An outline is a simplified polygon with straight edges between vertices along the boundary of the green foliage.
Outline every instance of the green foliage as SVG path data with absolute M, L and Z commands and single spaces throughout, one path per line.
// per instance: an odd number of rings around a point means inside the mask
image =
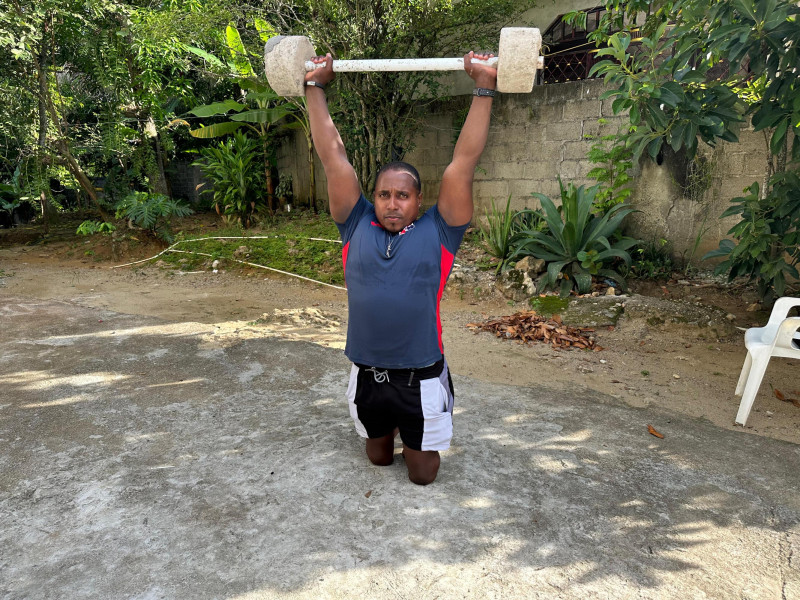
M 599 165 L 588 172 L 587 176 L 596 180 L 600 185 L 595 200 L 595 210 L 605 212 L 613 206 L 625 202 L 630 196 L 632 192 L 630 185 L 633 179 L 630 173 L 633 165 L 632 158 L 632 151 L 618 135 L 605 135 L 593 144 L 588 154 L 588 159 L 593 163 Z
M 726 239 L 721 241 L 718 249 L 705 255 L 704 259 L 721 257 L 725 259 L 715 269 L 715 273 L 727 273 L 730 279 L 741 276 L 756 281 L 759 295 L 767 301 L 785 295 L 788 278 L 800 279 L 797 266 L 800 261 L 800 171 L 778 173 L 769 181 L 769 193 L 762 199 L 759 183 L 753 183 L 747 190 L 749 194 L 732 199 L 732 205 L 722 216 L 740 215 L 741 220 L 729 230 L 728 234 L 732 236 L 734 241 Z
M 249 227 L 258 209 L 264 206 L 262 201 L 264 172 L 261 167 L 261 153 L 258 141 L 248 137 L 239 131 L 232 136 L 214 146 L 202 149 L 200 153 L 203 158 L 195 163 L 213 183 L 213 190 L 207 190 L 203 193 L 212 193 L 214 209 L 228 221 L 239 223 L 244 227 Z
M 512 196 L 509 196 L 505 209 L 501 210 L 495 204 L 492 198 L 491 207 L 487 214 L 488 227 L 480 232 L 486 248 L 493 257 L 500 259 L 495 271 L 499 274 L 507 263 L 510 255 L 514 248 L 514 242 L 521 231 L 542 231 L 546 229 L 547 225 L 541 211 L 537 209 L 526 209 L 516 212 L 512 211 L 510 205 Z
M 737 241 L 727 240 L 707 257 L 727 256 L 717 270 L 733 277 L 741 275 L 757 280 L 763 300 L 784 293 L 787 275 L 794 275 L 798 249 L 792 210 L 781 205 L 791 202 L 792 191 L 786 183 L 800 174 L 793 162 L 800 160 L 800 34 L 800 6 L 789 0 L 671 0 L 655 3 L 643 0 L 605 0 L 606 13 L 590 38 L 602 46 L 596 53 L 604 58 L 593 67 L 592 74 L 602 75 L 612 88 L 603 97 L 613 98 L 613 112 L 628 111 L 632 131 L 622 136 L 635 161 L 644 154 L 656 159 L 665 144 L 693 159 L 700 140 L 712 146 L 720 140 L 736 143 L 738 123 L 750 118 L 755 131 L 765 130 L 771 154 L 765 164 L 766 190 L 751 186 L 749 195 L 735 199 L 725 215 L 739 215 L 742 219 L 729 233 Z M 566 19 L 574 23 L 585 22 L 585 13 L 573 12 Z M 642 42 L 634 52 L 630 43 L 635 36 Z M 778 214 L 782 212 L 789 223 L 779 223 Z M 645 14 L 645 23 L 637 22 L 637 15 Z
M 278 185 L 275 190 L 275 195 L 279 198 L 289 198 L 292 196 L 293 186 L 292 188 L 293 179 L 291 173 L 281 173 L 279 177 L 279 181 Z
M 86 236 L 98 233 L 105 234 L 110 234 L 117 228 L 111 223 L 98 221 L 86 220 L 79 225 L 76 231 L 77 234 Z
M 631 264 L 620 269 L 621 274 L 627 278 L 633 278 L 647 280 L 662 280 L 669 279 L 677 267 L 672 257 L 671 247 L 665 238 L 638 244 L 631 248 L 629 253 L 632 258 Z
M 116 217 L 129 219 L 132 223 L 141 228 L 149 231 L 168 242 L 174 239 L 169 226 L 171 217 L 185 217 L 194 212 L 191 208 L 175 200 L 159 194 L 152 194 L 145 192 L 132 192 L 121 201 L 116 207 Z
M 624 289 L 624 279 L 612 266 L 615 261 L 621 260 L 628 264 L 631 259 L 627 251 L 637 240 L 618 236 L 623 219 L 633 211 L 624 204 L 618 204 L 612 207 L 602 216 L 593 214 L 594 202 L 599 186 L 584 188 L 569 184 L 565 187 L 559 178 L 561 193 L 561 209 L 557 208 L 550 198 L 540 193 L 532 194 L 540 201 L 547 226 L 545 231 L 527 230 L 520 233 L 515 240 L 511 259 L 528 255 L 547 261 L 547 272 L 543 281 L 545 289 L 557 289 L 560 296 L 565 297 L 574 289 L 580 294 L 590 291 L 593 274 L 617 281 Z
M 481 230 L 481 237 L 485 242 L 489 253 L 500 260 L 497 266 L 497 273 L 501 271 L 511 251 L 511 242 L 514 214 L 510 206 L 511 200 L 511 196 L 509 195 L 506 206 L 504 210 L 499 209 L 495 204 L 494 197 L 491 201 L 491 207 L 487 212 L 487 217 L 488 227 Z

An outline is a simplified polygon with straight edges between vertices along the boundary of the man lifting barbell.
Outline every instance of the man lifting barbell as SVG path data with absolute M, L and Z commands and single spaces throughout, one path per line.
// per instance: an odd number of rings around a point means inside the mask
M 473 215 L 472 178 L 487 139 L 499 68 L 489 66 L 493 55 L 470 52 L 458 61 L 475 84 L 472 102 L 454 150 L 452 160 L 443 173 L 437 203 L 420 217 L 423 195 L 418 170 L 403 161 L 385 164 L 377 175 L 372 204 L 365 197 L 327 106 L 325 87 L 333 80 L 336 64 L 331 55 L 308 57 L 308 48 L 297 50 L 284 42 L 306 38 L 286 38 L 265 50 L 268 74 L 270 61 L 286 51 L 293 62 L 284 78 L 302 76 L 314 145 L 326 173 L 330 210 L 343 240 L 343 262 L 348 293 L 349 320 L 345 355 L 353 362 L 347 394 L 350 411 L 358 433 L 366 439 L 366 455 L 374 465 L 388 465 L 393 462 L 395 437 L 399 433 L 410 480 L 423 486 L 435 481 L 440 465 L 440 452 L 449 448 L 452 435 L 453 386 L 443 351 L 439 305 L 458 248 Z M 535 29 L 535 50 L 518 72 L 539 68 L 538 50 L 541 38 Z M 285 93 L 296 94 L 297 83 L 288 82 Z M 277 88 L 282 85 L 278 74 Z

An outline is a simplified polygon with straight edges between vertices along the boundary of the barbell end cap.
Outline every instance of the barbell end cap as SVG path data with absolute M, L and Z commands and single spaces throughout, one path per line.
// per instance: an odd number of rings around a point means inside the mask
M 265 73 L 270 86 L 279 96 L 292 97 L 305 96 L 305 63 L 317 54 L 309 39 L 304 36 L 276 36 L 267 41 L 264 52 Z
M 501 29 L 499 46 L 498 51 L 499 59 L 498 63 L 497 90 L 503 93 L 530 93 L 533 89 L 540 61 L 540 51 L 542 43 L 542 37 L 539 28 L 508 27 Z

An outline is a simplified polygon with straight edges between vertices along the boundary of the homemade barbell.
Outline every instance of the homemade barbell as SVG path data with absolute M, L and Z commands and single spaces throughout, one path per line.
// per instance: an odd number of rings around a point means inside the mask
M 498 56 L 485 62 L 497 67 L 497 90 L 506 93 L 529 93 L 535 84 L 536 70 L 544 67 L 543 57 L 539 53 L 543 41 L 538 28 L 507 27 L 501 29 Z M 275 36 L 265 44 L 265 72 L 270 85 L 276 93 L 282 96 L 301 96 L 305 95 L 304 82 L 306 73 L 322 66 L 309 60 L 317 54 L 308 37 L 302 36 Z M 422 58 L 410 59 L 333 60 L 334 72 L 438 71 L 457 71 L 463 69 L 463 58 Z

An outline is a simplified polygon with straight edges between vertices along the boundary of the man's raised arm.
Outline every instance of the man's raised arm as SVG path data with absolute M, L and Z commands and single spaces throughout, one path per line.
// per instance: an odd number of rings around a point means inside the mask
M 470 222 L 473 215 L 473 204 L 472 191 L 474 172 L 487 141 L 491 115 L 492 95 L 473 96 L 469 112 L 455 147 L 452 161 L 444 171 L 437 203 L 439 213 L 449 226 L 461 226 Z M 480 54 L 471 52 L 464 56 L 464 68 L 468 75 L 474 80 L 477 90 L 496 90 L 496 68 L 472 61 L 473 57 L 484 60 L 491 58 L 494 54 Z
M 356 174 L 348 159 L 341 137 L 332 120 L 328 108 L 324 88 L 334 77 L 332 57 L 329 53 L 326 57 L 315 57 L 311 60 L 317 63 L 326 62 L 326 66 L 306 74 L 306 82 L 315 82 L 317 86 L 306 84 L 306 99 L 314 146 L 324 168 L 327 180 L 330 211 L 334 221 L 344 224 L 360 196 L 361 190 Z

